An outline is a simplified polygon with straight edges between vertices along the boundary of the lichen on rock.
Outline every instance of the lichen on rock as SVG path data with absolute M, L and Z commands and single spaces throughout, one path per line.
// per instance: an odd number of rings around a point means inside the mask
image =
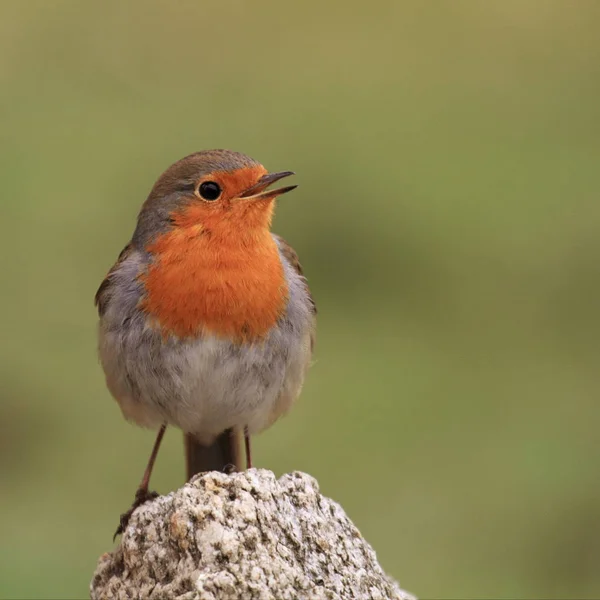
M 297 472 L 285 475 L 277 480 L 271 471 L 252 469 L 230 475 L 212 472 L 198 476 L 179 490 L 145 504 L 135 511 L 116 550 L 101 557 L 91 584 L 91 599 L 105 600 L 135 598 L 193 600 L 250 600 L 391 599 L 406 600 L 414 598 L 383 572 L 372 549 L 338 504 L 320 494 L 317 482 L 310 476 Z

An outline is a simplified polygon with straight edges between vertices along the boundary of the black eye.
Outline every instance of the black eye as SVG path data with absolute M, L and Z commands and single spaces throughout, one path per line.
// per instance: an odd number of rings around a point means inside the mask
M 211 181 L 207 181 L 202 183 L 199 187 L 199 193 L 202 198 L 208 201 L 213 201 L 217 199 L 221 194 L 221 189 L 219 185 L 215 182 Z

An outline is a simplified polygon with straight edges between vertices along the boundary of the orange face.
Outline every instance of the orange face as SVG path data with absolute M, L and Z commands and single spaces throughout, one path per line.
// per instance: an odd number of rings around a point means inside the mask
M 175 224 L 183 227 L 193 224 L 201 224 L 207 229 L 212 231 L 216 230 L 221 233 L 235 233 L 239 234 L 257 227 L 269 227 L 273 209 L 273 198 L 260 201 L 244 201 L 238 197 L 257 183 L 267 172 L 265 168 L 261 166 L 244 168 L 231 172 L 215 171 L 197 181 L 195 191 L 196 201 L 191 202 L 183 212 L 174 215 Z M 207 199 L 202 196 L 201 188 L 212 185 L 216 184 L 221 191 L 219 196 L 215 199 Z
M 172 215 L 173 223 L 177 226 L 184 227 L 192 225 L 202 225 L 203 229 L 217 235 L 235 235 L 240 236 L 253 235 L 258 231 L 270 227 L 273 211 L 273 201 L 279 195 L 293 189 L 295 185 L 268 191 L 268 186 L 291 173 L 287 172 L 268 174 L 262 164 L 229 171 L 214 171 L 195 182 L 194 193 L 197 201 L 192 201 L 181 211 Z
M 268 191 L 266 187 L 289 173 L 268 174 L 262 165 L 227 171 L 215 171 L 195 181 L 194 194 L 186 204 L 171 215 L 173 228 L 155 239 L 147 249 L 155 258 L 142 280 L 147 293 L 140 307 L 149 314 L 165 334 L 173 334 L 184 338 L 206 333 L 238 341 L 253 341 L 262 338 L 276 323 L 286 307 L 288 292 L 278 248 L 270 232 L 274 198 L 292 188 Z

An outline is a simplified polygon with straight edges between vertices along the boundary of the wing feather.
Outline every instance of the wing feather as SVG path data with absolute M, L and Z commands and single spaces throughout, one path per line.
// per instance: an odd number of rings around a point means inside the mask
M 294 269 L 302 278 L 310 302 L 312 314 L 317 315 L 317 309 L 316 304 L 312 296 L 297 253 L 282 237 L 276 234 L 272 234 L 278 243 L 281 252 L 286 259 Z
M 105 313 L 111 293 L 112 283 L 112 276 L 124 260 L 126 260 L 133 251 L 133 247 L 130 242 L 121 252 L 116 262 L 110 270 L 97 291 L 95 297 L 95 305 L 98 309 L 99 316 L 102 317 Z

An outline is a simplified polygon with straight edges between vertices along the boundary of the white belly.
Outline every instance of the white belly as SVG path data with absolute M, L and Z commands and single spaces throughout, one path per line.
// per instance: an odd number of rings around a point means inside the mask
M 106 373 L 108 387 L 119 403 L 126 418 L 143 426 L 156 427 L 165 421 L 197 436 L 199 440 L 208 443 L 226 428 L 247 426 L 252 434 L 262 430 L 287 411 L 300 392 L 310 359 L 310 330 L 296 336 L 281 328 L 277 328 L 263 342 L 238 346 L 212 337 L 194 341 L 164 340 L 154 331 L 118 333 L 101 331 L 100 356 Z

